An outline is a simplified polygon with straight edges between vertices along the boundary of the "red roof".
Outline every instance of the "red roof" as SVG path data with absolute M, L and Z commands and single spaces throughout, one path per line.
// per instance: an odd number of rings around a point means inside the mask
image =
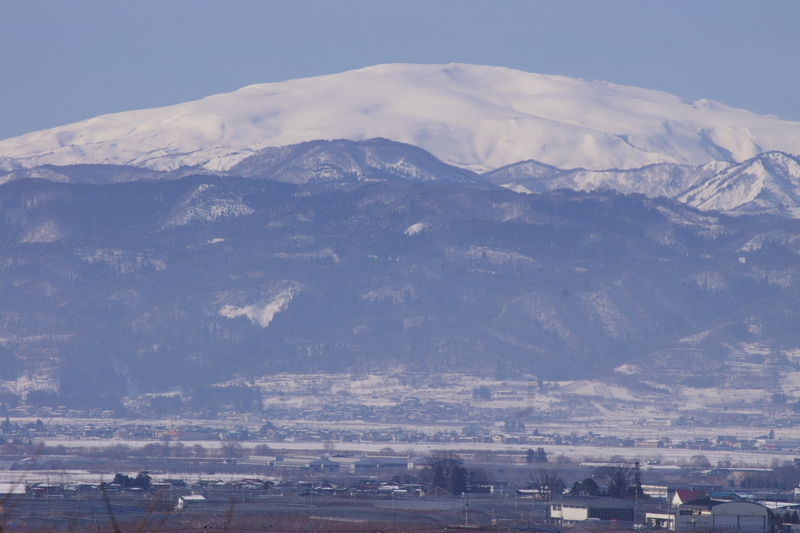
M 690 501 L 704 498 L 708 496 L 708 490 L 696 490 L 678 489 L 676 491 L 676 495 L 679 499 L 681 504 Z

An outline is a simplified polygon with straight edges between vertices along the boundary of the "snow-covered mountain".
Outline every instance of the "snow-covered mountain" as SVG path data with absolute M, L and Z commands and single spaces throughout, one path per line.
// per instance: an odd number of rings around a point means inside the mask
M 800 158 L 781 152 L 766 152 L 739 164 L 717 161 L 697 166 L 662 163 L 629 170 L 605 170 L 599 171 L 581 169 L 563 170 L 534 161 L 525 161 L 495 170 L 484 175 L 489 182 L 521 193 L 535 193 L 559 189 L 568 189 L 585 191 L 612 190 L 626 194 L 637 193 L 650 197 L 668 197 L 705 211 L 719 211 L 734 215 L 747 214 L 767 214 L 800 219 Z
M 337 186 L 345 184 L 383 181 L 422 182 L 444 181 L 488 186 L 488 182 L 476 173 L 444 163 L 422 148 L 379 138 L 361 141 L 339 140 L 316 140 L 289 146 L 265 148 L 249 156 L 226 171 L 214 171 L 185 166 L 171 171 L 161 171 L 127 165 L 92 164 L 59 166 L 47 165 L 30 168 L 17 168 L 6 173 L 0 172 L 0 184 L 23 179 L 40 179 L 61 183 L 87 183 L 100 185 L 145 180 L 162 180 L 179 179 L 188 175 L 208 175 L 231 176 L 270 180 L 303 185 L 330 185 Z
M 378 181 L 413 181 L 418 182 L 445 181 L 467 183 L 486 183 L 483 179 L 471 171 L 445 164 L 424 150 L 414 146 L 378 138 L 361 141 L 338 140 L 328 141 L 313 141 L 285 147 L 265 148 L 245 159 L 230 169 L 230 173 L 238 176 L 269 179 L 297 184 Z
M 719 173 L 711 179 L 701 181 L 694 187 L 676 199 L 703 210 L 718 210 L 739 213 L 766 213 L 795 218 L 800 218 L 800 159 L 778 152 L 771 152 L 754 158 L 739 165 L 733 166 Z
M 697 166 L 716 161 L 740 162 L 770 150 L 800 155 L 800 124 L 732 108 L 709 100 L 690 101 L 662 92 L 558 76 L 546 76 L 497 67 L 458 64 L 440 65 L 387 64 L 326 76 L 250 86 L 239 90 L 173 106 L 112 114 L 0 141 L 0 169 L 47 165 L 101 164 L 132 165 L 157 170 L 170 170 L 185 166 L 225 171 L 262 149 L 324 139 L 362 140 L 381 137 L 421 147 L 448 164 L 476 171 L 487 171 L 525 160 L 534 160 L 560 168 L 627 169 L 662 163 Z

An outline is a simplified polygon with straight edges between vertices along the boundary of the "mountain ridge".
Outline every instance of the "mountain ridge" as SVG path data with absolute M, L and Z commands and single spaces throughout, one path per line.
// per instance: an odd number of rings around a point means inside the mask
M 786 366 L 800 346 L 798 249 L 800 220 L 728 216 L 700 211 L 670 199 L 609 192 L 550 191 L 535 195 L 454 182 L 371 182 L 355 188 L 311 187 L 284 182 L 209 175 L 163 180 L 145 180 L 103 185 L 16 179 L 0 186 L 0 389 L 49 388 L 73 395 L 89 389 L 105 395 L 192 388 L 238 376 L 251 377 L 286 371 L 335 371 L 392 367 L 445 371 L 477 369 L 496 375 L 530 374 L 553 380 L 605 375 L 626 364 L 700 357 L 719 369 L 730 353 L 744 363 L 757 363 L 752 344 Z M 731 377 L 721 371 L 710 376 L 701 369 L 690 374 L 721 383 Z M 689 377 L 676 366 L 668 378 L 677 383 Z
M 800 218 L 800 158 L 781 152 L 766 152 L 739 164 L 717 161 L 698 166 L 661 163 L 628 170 L 612 169 L 597 171 L 582 169 L 563 170 L 537 161 L 525 161 L 480 174 L 446 164 L 421 148 L 384 139 L 377 138 L 363 141 L 336 140 L 330 141 L 311 141 L 287 147 L 266 148 L 248 157 L 226 172 L 189 168 L 161 171 L 118 165 L 77 165 L 66 167 L 48 166 L 14 170 L 0 177 L 0 183 L 27 178 L 45 179 L 56 182 L 111 183 L 150 179 L 177 179 L 190 175 L 240 176 L 318 187 L 347 187 L 382 181 L 415 183 L 439 181 L 489 187 L 500 186 L 521 193 L 540 193 L 561 188 L 586 191 L 606 189 L 626 194 L 638 193 L 650 197 L 667 197 L 701 209 L 736 215 L 748 214 Z
M 536 193 L 562 188 L 585 191 L 607 189 L 626 194 L 638 193 L 651 197 L 667 197 L 706 211 L 718 211 L 734 215 L 751 214 L 758 215 L 762 214 L 793 218 L 800 218 L 800 158 L 783 152 L 773 151 L 760 154 L 739 164 L 717 161 L 697 166 L 660 163 L 629 170 L 611 169 L 596 171 L 581 169 L 562 170 L 533 161 L 526 161 L 504 167 L 482 175 L 491 183 L 522 193 Z

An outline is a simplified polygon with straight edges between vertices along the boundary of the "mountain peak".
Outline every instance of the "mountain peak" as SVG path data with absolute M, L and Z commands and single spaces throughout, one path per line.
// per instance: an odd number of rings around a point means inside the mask
M 706 100 L 690 101 L 664 92 L 560 76 L 535 74 L 506 68 L 452 63 L 445 65 L 386 64 L 324 76 L 248 86 L 239 90 L 173 106 L 104 115 L 76 123 L 0 141 L 2 167 L 85 164 L 122 164 L 164 171 L 186 166 L 225 171 L 262 149 L 330 139 L 364 140 L 380 137 L 421 147 L 448 164 L 480 172 L 531 159 L 561 168 L 628 169 L 659 163 L 700 165 L 715 160 L 742 161 L 771 149 L 800 154 L 800 123 L 759 115 Z
M 798 218 L 800 212 L 800 162 L 788 154 L 776 151 L 771 151 L 757 156 L 736 166 L 732 167 L 701 183 L 681 196 L 679 200 L 702 210 L 730 210 L 730 205 L 735 205 L 737 214 L 764 213 Z

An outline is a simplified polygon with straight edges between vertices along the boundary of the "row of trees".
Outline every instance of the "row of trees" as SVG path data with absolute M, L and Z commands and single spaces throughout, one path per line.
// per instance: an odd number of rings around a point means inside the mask
M 152 483 L 152 478 L 144 472 L 140 472 L 135 478 L 118 472 L 111 483 L 118 485 L 123 489 L 138 488 L 145 490 L 150 490 Z
M 240 412 L 261 411 L 262 407 L 260 390 L 255 386 L 233 385 L 225 386 L 199 386 L 186 398 L 179 394 L 168 396 L 156 396 L 151 399 L 149 407 L 152 414 L 159 415 L 178 415 L 187 410 L 206 413 L 211 416 L 225 410 L 235 410 Z M 70 409 L 87 410 L 97 408 L 113 411 L 115 417 L 127 417 L 129 413 L 124 405 L 116 396 L 109 394 L 99 394 L 91 390 L 75 392 L 58 392 L 47 390 L 32 390 L 26 396 L 26 405 L 56 408 L 63 406 Z M 15 406 L 20 398 L 7 395 L 0 395 L 0 411 L 8 412 L 8 405 Z
M 231 439 L 222 441 L 220 445 L 208 448 L 198 444 L 187 446 L 180 442 L 175 442 L 166 438 L 159 442 L 152 442 L 140 447 L 131 447 L 124 444 L 120 444 L 104 447 L 84 449 L 68 448 L 63 445 L 49 446 L 39 443 L 31 448 L 37 456 L 64 455 L 71 453 L 81 454 L 93 458 L 106 458 L 114 460 L 122 460 L 139 457 L 151 457 L 164 458 L 168 457 L 185 458 L 203 458 L 210 457 L 237 458 L 246 455 L 270 455 L 274 452 L 267 444 L 260 444 L 252 448 L 244 448 L 239 441 Z
M 548 462 L 548 458 L 545 451 L 542 447 L 538 447 L 536 451 L 530 448 L 526 451 L 526 460 L 528 464 L 537 463 L 544 463 Z
M 772 471 L 751 473 L 745 476 L 741 483 L 741 487 L 750 489 L 755 488 L 768 488 L 789 490 L 796 486 L 800 485 L 800 468 L 792 465 L 774 468 Z
M 466 468 L 461 458 L 454 453 L 438 453 L 429 457 L 429 464 L 421 472 L 420 481 L 430 488 L 439 487 L 453 494 L 479 491 L 494 481 L 491 473 L 481 468 Z M 571 495 L 604 496 L 625 499 L 647 499 L 642 489 L 640 464 L 637 462 L 632 464 L 624 463 L 600 467 L 594 470 L 592 477 L 574 483 L 569 491 Z M 566 485 L 556 471 L 541 469 L 529 475 L 527 488 L 536 492 L 539 499 L 548 499 L 553 495 L 563 494 L 566 490 Z M 535 456 L 537 452 L 530 450 Z
M 638 462 L 633 464 L 621 463 L 616 465 L 600 467 L 594 470 L 592 477 L 579 481 L 575 481 L 569 491 L 569 495 L 580 496 L 604 496 L 623 499 L 648 498 L 642 490 L 641 481 L 641 470 Z M 564 481 L 555 471 L 539 470 L 528 477 L 528 488 L 535 491 L 540 499 L 548 499 L 552 495 L 562 494 L 566 488 Z
M 782 514 L 779 512 L 775 514 L 776 525 L 778 530 L 781 530 L 783 524 L 800 524 L 800 515 L 798 515 L 797 511 L 790 513 L 787 511 Z

